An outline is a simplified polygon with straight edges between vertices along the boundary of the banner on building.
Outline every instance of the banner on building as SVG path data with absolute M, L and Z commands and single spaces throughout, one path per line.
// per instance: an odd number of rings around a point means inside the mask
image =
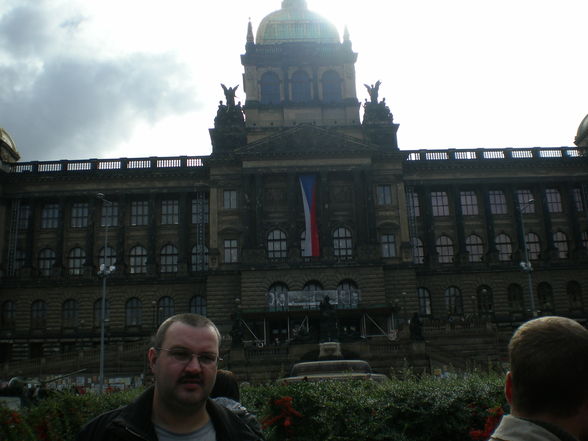
M 317 180 L 315 175 L 301 175 L 299 178 L 302 194 L 302 198 L 305 217 L 305 230 L 304 243 L 302 253 L 303 257 L 315 257 L 319 256 L 319 238 L 317 220 Z

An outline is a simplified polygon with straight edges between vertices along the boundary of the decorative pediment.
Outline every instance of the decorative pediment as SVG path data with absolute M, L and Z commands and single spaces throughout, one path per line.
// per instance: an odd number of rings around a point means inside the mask
M 355 154 L 364 154 L 381 153 L 382 149 L 376 145 L 370 144 L 362 140 L 330 130 L 312 125 L 305 125 L 301 124 L 249 144 L 235 150 L 235 154 L 242 156 L 253 155 L 257 156 L 292 157 L 335 156 Z

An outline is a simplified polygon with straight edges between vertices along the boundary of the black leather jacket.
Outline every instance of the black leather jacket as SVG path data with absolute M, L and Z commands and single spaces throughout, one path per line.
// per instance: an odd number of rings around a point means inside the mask
M 76 437 L 76 441 L 158 441 L 154 427 L 151 421 L 153 394 L 153 388 L 149 388 L 129 405 L 107 412 L 91 420 L 80 432 Z M 255 433 L 243 422 L 241 418 L 231 411 L 209 399 L 206 406 L 216 432 L 216 441 L 263 441 L 263 437 Z

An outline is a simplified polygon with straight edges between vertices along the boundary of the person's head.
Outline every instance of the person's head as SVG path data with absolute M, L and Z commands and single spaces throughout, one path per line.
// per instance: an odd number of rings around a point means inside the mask
M 237 382 L 236 378 L 233 372 L 226 370 L 221 369 L 217 372 L 215 384 L 210 394 L 210 398 L 224 397 L 229 398 L 235 401 L 240 402 L 240 395 L 239 386 Z
M 196 314 L 178 314 L 167 319 L 161 324 L 155 336 L 153 345 L 148 352 L 148 358 L 155 382 L 155 405 L 171 410 L 184 413 L 189 413 L 202 408 L 211 391 L 215 381 L 219 356 L 220 334 L 215 325 L 207 318 Z
M 574 320 L 561 317 L 542 317 L 525 323 L 519 327 L 510 340 L 509 346 L 510 372 L 507 377 L 506 396 L 511 405 L 513 414 L 530 418 L 548 415 L 561 419 L 573 417 L 582 411 L 588 416 L 588 330 Z

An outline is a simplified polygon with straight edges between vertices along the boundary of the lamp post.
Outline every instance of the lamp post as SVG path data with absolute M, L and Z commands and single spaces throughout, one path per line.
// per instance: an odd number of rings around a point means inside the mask
M 113 265 L 106 265 L 108 253 L 107 251 L 108 237 L 108 229 L 110 221 L 110 216 L 105 216 L 104 255 L 104 262 L 100 266 L 98 273 L 99 276 L 102 276 L 102 286 L 101 309 L 101 321 L 100 348 L 99 382 L 99 394 L 103 393 L 104 385 L 104 373 L 105 351 L 105 332 L 106 310 L 106 286 L 107 276 L 110 275 L 115 268 Z M 102 201 L 105 205 L 112 206 L 112 202 L 106 199 L 105 198 L 103 193 L 98 193 L 96 197 Z
M 528 249 L 524 224 L 523 214 L 524 214 L 523 208 L 529 207 L 534 201 L 533 199 L 529 199 L 529 200 L 523 203 L 521 208 L 521 203 L 519 202 L 520 223 L 522 235 L 523 248 L 524 254 L 524 261 L 521 261 L 520 264 L 522 271 L 527 273 L 527 279 L 530 303 L 531 313 L 533 317 L 537 316 L 534 297 L 533 288 L 532 274 L 533 268 L 529 258 L 529 254 Z

